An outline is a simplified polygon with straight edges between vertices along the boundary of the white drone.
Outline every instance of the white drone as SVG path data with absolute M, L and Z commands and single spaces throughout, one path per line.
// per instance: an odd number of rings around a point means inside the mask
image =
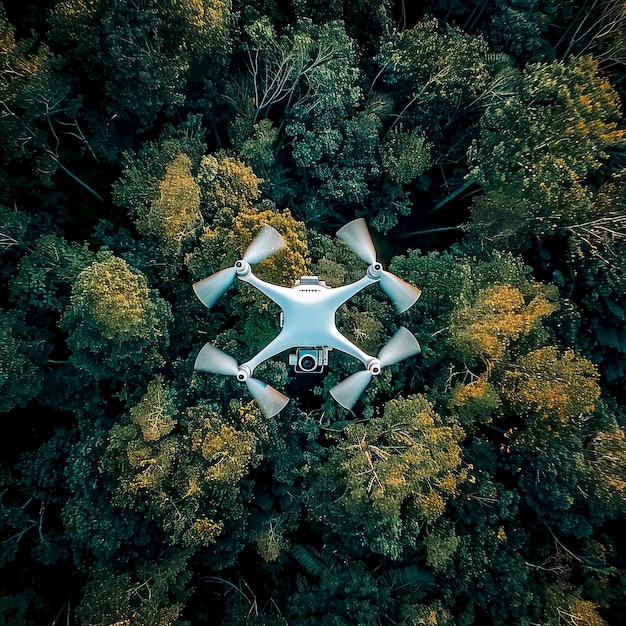
M 290 399 L 270 386 L 252 377 L 254 370 L 263 362 L 284 351 L 296 349 L 295 353 L 289 355 L 289 363 L 298 374 L 319 373 L 328 362 L 328 350 L 337 349 L 360 360 L 366 368 L 353 374 L 331 389 L 330 393 L 339 404 L 350 411 L 375 374 L 379 375 L 382 367 L 394 364 L 420 352 L 419 343 L 410 331 L 401 326 L 376 357 L 367 354 L 337 330 L 335 319 L 336 310 L 344 303 L 367 286 L 378 281 L 399 313 L 408 310 L 417 300 L 422 292 L 384 269 L 376 260 L 376 253 L 365 220 L 357 219 L 344 226 L 336 233 L 357 255 L 369 264 L 367 274 L 356 282 L 332 289 L 316 277 L 304 276 L 292 287 L 285 287 L 263 281 L 252 273 L 250 265 L 261 262 L 285 246 L 282 236 L 271 226 L 265 225 L 234 266 L 220 271 L 193 284 L 194 291 L 202 303 L 210 308 L 237 278 L 250 284 L 274 301 L 281 309 L 281 331 L 268 345 L 245 363 L 238 365 L 235 359 L 209 343 L 205 344 L 197 356 L 194 366 L 195 370 L 233 376 L 244 382 L 266 416 L 270 417 L 279 413 Z

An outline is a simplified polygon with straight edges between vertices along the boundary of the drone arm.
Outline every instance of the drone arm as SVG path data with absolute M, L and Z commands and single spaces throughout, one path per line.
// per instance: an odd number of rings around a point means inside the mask
M 366 353 L 351 341 L 339 332 L 338 330 L 334 329 L 332 343 L 329 342 L 330 346 L 347 354 L 359 360 L 367 367 L 374 357 Z
M 284 351 L 293 348 L 294 344 L 291 338 L 283 330 L 279 335 L 248 361 L 242 365 L 247 367 L 250 371 L 250 375 L 263 362 Z
M 290 293 L 292 289 L 264 281 L 256 276 L 251 271 L 245 276 L 241 276 L 240 279 L 252 285 L 282 308 L 282 304 L 285 300 L 286 295 Z
M 283 330 L 279 335 L 264 348 L 248 361 L 241 365 L 248 368 L 251 374 L 263 362 L 284 351 L 297 347 L 298 343 L 291 334 Z M 329 331 L 328 341 L 324 342 L 328 346 L 341 351 L 359 360 L 367 367 L 374 357 L 366 353 L 337 330 L 333 329 Z
M 331 297 L 333 305 L 336 309 L 363 289 L 368 286 L 379 281 L 379 277 L 374 278 L 367 274 L 361 279 L 350 284 L 331 289 L 332 293 Z

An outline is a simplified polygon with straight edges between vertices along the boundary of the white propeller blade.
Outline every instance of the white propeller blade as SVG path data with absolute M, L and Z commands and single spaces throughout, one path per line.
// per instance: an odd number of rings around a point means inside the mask
M 204 305 L 210 308 L 232 284 L 236 278 L 237 272 L 235 268 L 231 267 L 222 270 L 193 284 L 194 292 Z M 261 230 L 248 247 L 244 253 L 243 260 L 250 264 L 259 263 L 279 250 L 286 245 L 281 235 L 273 227 L 266 225 Z
M 417 300 L 421 296 L 421 291 L 390 272 L 383 271 L 380 280 L 380 285 L 383 290 L 389 297 L 397 311 L 401 313 L 409 309 Z
M 337 233 L 337 237 L 343 240 L 358 256 L 371 265 L 376 262 L 376 253 L 366 222 L 362 217 L 343 226 Z M 388 295 L 397 311 L 401 313 L 409 309 L 417 300 L 421 294 L 419 290 L 390 272 L 382 271 L 380 285 L 384 292 Z
M 279 232 L 269 225 L 265 225 L 248 247 L 244 254 L 243 259 L 250 264 L 255 264 L 264 260 L 286 246 L 285 242 Z
M 403 327 L 400 327 L 386 345 L 380 351 L 378 357 L 380 361 L 381 367 L 387 367 L 405 359 L 420 353 L 421 349 L 417 340 L 409 330 Z
M 238 372 L 238 365 L 235 359 L 210 343 L 206 343 L 197 355 L 194 366 L 196 370 L 231 376 L 236 376 Z M 289 402 L 289 398 L 270 386 L 255 378 L 247 378 L 245 382 L 251 394 L 257 402 L 266 417 L 272 417 L 280 412 Z
M 408 329 L 401 327 L 381 350 L 378 356 L 381 367 L 392 365 L 409 357 L 420 353 L 421 349 L 417 340 Z M 335 401 L 350 411 L 358 399 L 372 379 L 373 374 L 368 370 L 363 370 L 353 374 L 331 389 L 330 393 Z
M 383 271 L 380 280 L 380 287 L 388 296 L 398 313 L 402 313 L 413 306 L 422 294 L 420 290 L 390 272 Z
M 193 288 L 197 296 L 204 305 L 209 308 L 213 305 L 226 290 L 231 286 L 235 279 L 236 275 L 235 267 L 231 267 L 220 271 L 193 284 Z
M 194 366 L 196 370 L 233 376 L 236 376 L 238 371 L 238 365 L 236 361 L 233 357 L 218 349 L 210 343 L 206 343 L 197 355 Z
M 254 398 L 267 418 L 272 417 L 280 412 L 289 402 L 289 398 L 284 395 L 272 387 L 255 378 L 247 378 L 246 383 L 250 393 Z
M 370 265 L 376 262 L 376 252 L 366 223 L 363 218 L 358 218 L 345 225 L 336 233 L 337 237 L 341 239 L 362 259 Z
M 372 379 L 372 373 L 368 370 L 363 370 L 355 373 L 345 379 L 330 390 L 330 393 L 334 400 L 346 409 L 351 410 L 354 405 Z

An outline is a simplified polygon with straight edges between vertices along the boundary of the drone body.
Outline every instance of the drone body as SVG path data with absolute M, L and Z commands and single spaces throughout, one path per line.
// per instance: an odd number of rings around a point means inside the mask
M 194 284 L 194 292 L 207 307 L 211 307 L 233 282 L 237 278 L 252 285 L 276 303 L 282 309 L 281 330 L 277 337 L 248 361 L 240 365 L 231 357 L 208 343 L 200 350 L 194 366 L 197 370 L 236 376 L 239 381 L 245 382 L 266 416 L 273 416 L 282 410 L 289 400 L 286 396 L 252 376 L 255 369 L 263 362 L 284 351 L 296 349 L 289 361 L 297 373 L 319 372 L 327 362 L 328 350 L 337 349 L 361 361 L 366 369 L 353 374 L 332 389 L 331 394 L 337 402 L 350 410 L 373 376 L 379 374 L 382 368 L 419 353 L 420 347 L 414 335 L 402 327 L 383 348 L 377 357 L 366 353 L 337 330 L 335 319 L 336 311 L 344 303 L 367 286 L 377 282 L 389 296 L 399 312 L 406 310 L 419 298 L 420 291 L 382 268 L 376 260 L 376 254 L 364 220 L 358 219 L 344 226 L 337 234 L 362 258 L 370 264 L 366 275 L 356 282 L 332 289 L 316 277 L 303 277 L 292 287 L 279 286 L 262 280 L 253 274 L 250 265 L 262 261 L 285 245 L 279 233 L 270 226 L 265 226 L 233 268 L 225 269 Z

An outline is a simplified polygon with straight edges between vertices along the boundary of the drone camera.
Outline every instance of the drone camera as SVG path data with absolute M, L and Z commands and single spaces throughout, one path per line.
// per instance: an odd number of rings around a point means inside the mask
M 321 373 L 328 362 L 328 348 L 301 348 L 297 349 L 296 354 L 289 354 L 289 365 L 293 366 L 296 373 L 301 374 Z

